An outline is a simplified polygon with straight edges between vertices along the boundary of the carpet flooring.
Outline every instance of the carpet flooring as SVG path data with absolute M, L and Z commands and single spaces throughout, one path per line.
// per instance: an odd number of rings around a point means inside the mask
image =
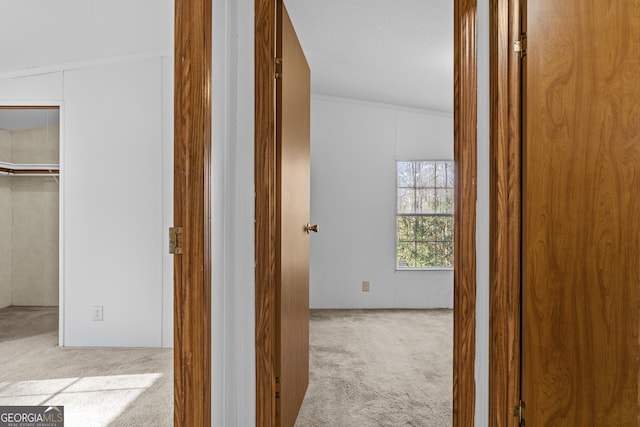
M 173 349 L 133 348 L 95 348 L 58 347 L 58 309 L 50 307 L 9 307 L 0 310 L 0 406 L 33 405 L 65 406 L 65 427 L 140 426 L 171 426 L 173 418 Z
M 451 426 L 452 354 L 452 310 L 312 310 L 310 326 L 310 384 L 295 427 L 394 427 L 399 426 L 442 427 Z M 10 307 L 0 310 L 0 405 L 64 405 L 66 427 L 139 426 L 171 426 L 173 415 L 173 351 L 169 349 L 125 348 L 58 348 L 58 308 Z
M 453 312 L 449 310 L 312 310 L 310 332 L 310 379 L 308 389 L 295 427 L 329 426 L 334 427 L 393 427 L 400 426 L 443 427 L 451 425 L 452 402 L 452 352 Z

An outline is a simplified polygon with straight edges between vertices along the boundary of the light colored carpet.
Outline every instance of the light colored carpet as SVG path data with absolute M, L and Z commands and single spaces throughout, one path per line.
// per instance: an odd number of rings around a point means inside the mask
M 297 427 L 329 426 L 334 427 L 372 427 L 377 426 L 394 427 L 398 426 L 443 427 L 451 425 L 452 402 L 452 350 L 453 312 L 449 310 L 312 310 L 310 330 L 310 384 L 296 423 Z
M 58 348 L 58 309 L 49 307 L 10 307 L 0 310 L 0 405 L 61 405 L 65 407 L 65 427 L 138 426 L 171 426 L 173 422 L 173 349 L 125 348 Z
M 312 310 L 310 327 L 311 359 L 310 385 L 296 425 L 302 427 L 451 426 L 452 328 L 452 312 L 448 310 Z M 135 426 L 171 426 L 173 414 L 173 353 L 171 349 L 91 348 L 58 348 L 57 343 L 58 308 L 9 307 L 0 311 L 0 405 L 65 405 L 66 427 Z

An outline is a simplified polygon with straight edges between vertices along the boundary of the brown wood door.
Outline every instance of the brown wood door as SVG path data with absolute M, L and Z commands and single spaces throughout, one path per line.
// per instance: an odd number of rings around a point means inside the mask
M 522 397 L 526 405 L 525 413 L 526 426 L 636 426 L 639 422 L 639 371 L 640 205 L 640 1 L 531 0 L 525 8 L 526 55 L 523 61 L 523 113 L 522 370 Z
M 287 427 L 294 425 L 308 385 L 309 371 L 309 235 L 305 229 L 310 217 L 310 70 L 283 2 L 278 2 L 277 55 L 281 60 L 277 68 L 279 75 L 276 86 L 276 146 L 277 184 L 276 297 L 276 370 L 277 384 L 276 417 L 278 426 Z

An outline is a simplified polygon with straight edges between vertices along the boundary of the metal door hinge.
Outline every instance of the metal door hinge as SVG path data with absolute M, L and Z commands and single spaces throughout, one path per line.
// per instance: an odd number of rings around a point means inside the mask
M 169 230 L 169 253 L 179 255 L 183 253 L 181 245 L 181 241 L 182 227 L 170 227 Z
M 522 33 L 520 39 L 514 41 L 514 52 L 520 56 L 521 58 L 525 56 L 526 54 L 526 49 L 525 45 L 526 33 Z
M 525 402 L 521 399 L 518 404 L 514 406 L 514 410 L 513 415 L 514 417 L 518 417 L 519 423 L 519 425 L 525 425 L 524 414 L 524 410 L 526 407 Z
M 275 58 L 274 61 L 276 65 L 277 66 L 282 64 L 282 58 Z M 276 71 L 275 74 L 275 79 L 281 79 L 282 74 L 281 73 L 281 72 Z

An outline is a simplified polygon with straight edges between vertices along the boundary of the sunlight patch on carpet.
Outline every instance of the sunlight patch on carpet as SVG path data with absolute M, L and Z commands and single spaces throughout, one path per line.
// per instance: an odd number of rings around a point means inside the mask
M 65 427 L 84 427 L 88 426 L 99 427 L 107 426 L 112 422 L 137 398 L 154 384 L 163 375 L 158 373 L 143 374 L 102 376 L 23 381 L 14 383 L 6 382 L 0 384 L 0 405 L 4 406 L 27 405 L 40 405 L 65 406 Z

